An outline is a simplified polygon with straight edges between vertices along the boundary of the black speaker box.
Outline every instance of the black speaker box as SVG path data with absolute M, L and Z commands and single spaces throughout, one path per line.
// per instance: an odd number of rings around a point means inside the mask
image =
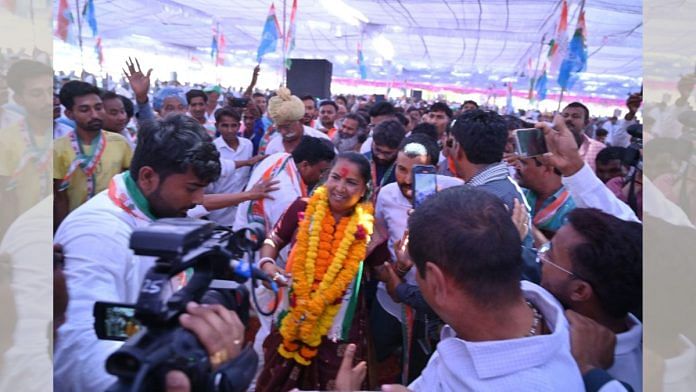
M 306 59 L 292 59 L 291 67 L 287 72 L 287 87 L 291 90 L 293 95 L 300 97 L 307 95 L 311 95 L 316 98 L 321 99 L 327 99 L 331 97 L 331 91 L 332 63 L 326 60 Z

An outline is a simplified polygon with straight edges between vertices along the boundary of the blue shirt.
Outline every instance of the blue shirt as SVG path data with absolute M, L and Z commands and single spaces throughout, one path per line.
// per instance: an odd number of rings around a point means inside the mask
M 577 207 L 572 197 L 569 194 L 567 200 L 556 209 L 548 220 L 540 224 L 535 224 L 539 229 L 553 232 L 557 231 L 565 222 L 566 215 L 571 211 Z M 562 185 L 554 194 L 542 202 L 539 210 L 536 209 L 536 206 L 538 195 L 534 192 L 528 189 L 524 190 L 525 197 L 531 209 L 531 214 L 533 221 L 539 212 L 546 208 L 559 198 L 566 189 Z

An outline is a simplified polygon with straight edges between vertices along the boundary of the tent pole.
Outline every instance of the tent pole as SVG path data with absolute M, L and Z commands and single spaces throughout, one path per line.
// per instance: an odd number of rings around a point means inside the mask
M 80 49 L 81 59 L 81 66 L 84 71 L 84 61 L 83 44 L 81 31 L 82 29 L 80 13 L 80 0 L 76 0 L 75 5 L 76 9 L 76 13 L 78 28 L 78 40 Z
M 282 85 L 286 85 L 287 74 L 286 59 L 287 54 L 286 51 L 286 46 L 285 44 L 287 32 L 286 17 L 286 0 L 283 0 L 283 33 L 282 37 L 283 37 L 281 45 L 282 45 Z
M 542 52 L 543 52 L 543 48 L 546 36 L 546 32 L 542 37 L 541 41 L 538 55 L 536 60 L 536 64 L 535 68 L 534 73 L 531 78 L 529 91 L 528 98 L 531 101 L 535 100 L 534 99 L 534 89 L 537 76 L 539 67 L 540 59 Z
M 561 112 L 560 111 L 561 105 L 562 102 L 565 89 L 566 88 L 562 88 L 559 100 L 557 109 L 557 113 Z

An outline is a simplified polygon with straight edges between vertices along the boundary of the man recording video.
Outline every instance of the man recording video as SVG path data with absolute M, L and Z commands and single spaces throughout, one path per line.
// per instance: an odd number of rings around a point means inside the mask
M 68 215 L 59 227 L 54 242 L 62 245 L 65 257 L 65 275 L 70 299 L 66 315 L 66 323 L 59 329 L 55 349 L 54 386 L 56 391 L 103 391 L 116 380 L 105 372 L 105 359 L 122 344 L 116 342 L 97 340 L 93 325 L 92 309 L 96 301 L 136 303 L 144 275 L 153 264 L 154 257 L 135 256 L 129 245 L 131 234 L 135 229 L 147 226 L 159 218 L 185 216 L 188 210 L 204 201 L 204 187 L 217 180 L 221 172 L 219 154 L 206 132 L 195 120 L 181 114 L 157 121 L 143 124 L 139 133 L 139 141 L 129 171 L 114 176 L 107 190 L 97 195 Z M 210 356 L 210 362 L 214 370 L 239 354 L 243 341 L 243 326 L 234 312 L 229 311 L 220 305 L 202 306 L 189 302 L 186 313 L 180 316 L 179 321 L 183 327 L 192 331 Z M 183 384 L 188 382 L 184 376 L 170 373 L 166 380 Z

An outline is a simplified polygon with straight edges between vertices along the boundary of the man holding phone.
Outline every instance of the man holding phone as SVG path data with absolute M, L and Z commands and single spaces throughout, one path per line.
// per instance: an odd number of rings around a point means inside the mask
M 373 256 L 385 261 L 376 271 L 383 282 L 378 285 L 377 294 L 377 301 L 373 302 L 370 317 L 378 362 L 386 360 L 393 351 L 402 346 L 402 335 L 408 323 L 402 303 L 407 298 L 391 298 L 397 285 L 403 282 L 416 287 L 415 270 L 408 265 L 397 264 L 396 247 L 404 237 L 409 213 L 414 207 L 416 195 L 420 195 L 423 199 L 441 189 L 463 184 L 461 179 L 434 174 L 439 154 L 436 142 L 431 138 L 423 134 L 415 134 L 404 139 L 401 144 L 394 164 L 396 182 L 384 186 L 378 196 L 375 211 L 375 231 L 382 240 L 386 240 L 387 247 L 378 248 Z M 414 379 L 426 364 L 429 352 L 425 352 L 419 344 L 411 344 L 412 350 L 410 357 L 408 380 Z M 416 309 L 416 327 L 414 339 L 424 338 L 424 315 Z M 417 176 L 427 178 L 414 184 L 414 170 L 423 173 Z M 427 187 L 430 183 L 435 187 Z
M 464 180 L 466 184 L 481 188 L 490 192 L 501 198 L 512 214 L 516 200 L 530 210 L 522 191 L 515 181 L 510 177 L 507 164 L 503 159 L 508 134 L 507 125 L 503 117 L 494 112 L 476 109 L 466 112 L 455 119 L 451 125 L 446 145 L 455 170 L 456 176 Z M 533 242 L 530 234 L 523 240 L 522 253 L 524 265 L 522 278 L 535 282 L 540 282 L 539 266 L 536 262 L 536 254 L 532 249 Z

